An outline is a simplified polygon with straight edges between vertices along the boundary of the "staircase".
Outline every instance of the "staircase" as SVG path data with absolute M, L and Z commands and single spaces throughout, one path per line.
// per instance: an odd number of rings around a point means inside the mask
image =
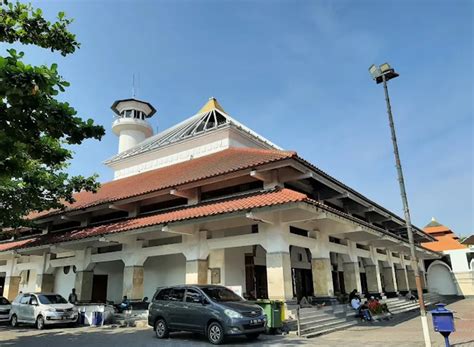
M 354 311 L 350 309 L 347 305 L 341 304 L 319 308 L 313 307 L 300 309 L 300 336 L 309 338 L 314 337 L 350 327 L 358 323 L 358 320 L 354 318 L 355 314 Z M 292 330 L 297 330 L 297 324 L 295 320 L 291 326 Z M 293 316 L 296 316 L 296 312 L 292 310 Z
M 397 314 L 414 310 L 416 310 L 419 308 L 418 301 L 410 301 L 403 298 L 391 298 L 384 301 L 388 305 L 389 311 L 393 314 Z M 425 307 L 433 306 L 437 303 L 441 302 L 445 299 L 441 295 L 434 293 L 425 293 L 424 295 Z
M 300 317 L 300 336 L 310 338 L 348 328 L 355 325 L 360 324 L 360 319 L 355 317 L 355 312 L 348 304 L 339 304 L 323 307 L 317 307 L 301 308 L 299 313 Z M 407 300 L 403 297 L 384 299 L 380 302 L 386 303 L 390 312 L 394 315 L 401 313 L 417 310 L 419 306 L 417 301 L 411 301 Z M 426 307 L 433 306 L 437 303 L 446 301 L 444 297 L 435 293 L 425 293 L 424 298 Z M 290 329 L 296 331 L 297 329 L 297 322 L 295 320 L 289 322 Z M 296 318 L 296 310 L 290 310 L 290 314 Z

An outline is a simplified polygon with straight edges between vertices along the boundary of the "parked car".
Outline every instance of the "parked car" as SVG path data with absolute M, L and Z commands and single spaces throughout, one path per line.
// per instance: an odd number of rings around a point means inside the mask
M 78 317 L 78 312 L 76 307 L 72 304 L 67 302 L 61 295 L 52 293 L 22 293 L 16 297 L 11 306 L 10 315 L 10 321 L 12 326 L 15 327 L 20 323 L 35 324 L 38 329 L 43 329 L 46 325 L 61 324 L 76 324 Z
M 221 344 L 226 336 L 245 335 L 250 339 L 257 339 L 260 334 L 265 331 L 267 318 L 260 306 L 250 303 L 226 287 L 214 285 L 192 285 L 188 286 L 176 286 L 159 288 L 155 294 L 149 308 L 148 324 L 154 328 L 155 333 L 157 338 L 167 338 L 172 331 L 187 331 L 205 334 L 211 344 Z
M 5 298 L 2 296 L 0 296 L 0 322 L 10 321 L 9 320 L 9 315 L 11 307 L 11 305 L 9 301 Z

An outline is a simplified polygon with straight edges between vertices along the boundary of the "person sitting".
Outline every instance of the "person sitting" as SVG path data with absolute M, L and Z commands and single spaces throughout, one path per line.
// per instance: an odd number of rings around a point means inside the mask
M 123 296 L 122 302 L 117 306 L 119 313 L 120 313 L 124 311 L 129 309 L 130 307 L 130 302 L 127 297 L 128 296 Z
M 379 301 L 372 296 L 369 299 L 368 303 L 367 305 L 371 313 L 372 314 L 376 315 L 382 313 L 382 306 Z
M 357 298 L 360 300 L 360 296 L 358 294 L 357 289 L 355 289 L 349 293 L 349 297 L 348 298 L 350 304 L 352 301 L 352 299 Z
M 372 317 L 367 306 L 368 305 L 362 304 L 362 303 L 359 296 L 357 295 L 353 295 L 353 298 L 350 303 L 352 308 L 357 311 L 357 316 L 361 318 L 362 320 L 371 321 Z
M 415 295 L 412 295 L 414 294 L 410 291 L 409 290 L 405 296 L 406 299 L 411 301 L 415 301 L 417 299 Z

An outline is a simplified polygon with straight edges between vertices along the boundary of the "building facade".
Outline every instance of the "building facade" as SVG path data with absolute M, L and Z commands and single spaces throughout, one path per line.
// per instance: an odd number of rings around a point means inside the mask
M 438 240 L 434 242 L 423 243 L 423 246 L 433 251 L 442 252 L 442 258 L 435 260 L 426 260 L 425 265 L 427 272 L 428 287 L 430 291 L 445 295 L 457 295 L 466 297 L 470 297 L 474 296 L 474 248 L 459 242 L 459 239 L 451 229 L 441 224 L 433 218 L 431 222 L 425 226 L 424 231 L 434 237 Z
M 151 298 L 158 286 L 203 283 L 227 285 L 245 297 L 279 299 L 291 304 L 305 297 L 318 301 L 331 301 L 338 296 L 356 289 L 364 293 L 393 295 L 415 289 L 415 280 L 404 220 L 306 161 L 293 152 L 282 149 L 229 116 L 215 99 L 211 98 L 197 114 L 164 131 L 152 136 L 147 120 L 156 110 L 148 103 L 133 99 L 119 100 L 112 105 L 117 117 L 112 126 L 119 139 L 119 153 L 104 163 L 114 170 L 114 180 L 103 184 L 97 193 L 81 192 L 75 195 L 75 202 L 62 211 L 43 211 L 29 215 L 37 227 L 13 239 L 0 242 L 0 282 L 4 296 L 12 300 L 20 291 L 54 291 L 66 296 L 74 286 L 81 301 L 88 302 L 120 301 L 123 294 L 132 299 Z M 426 288 L 424 260 L 440 258 L 440 254 L 420 245 L 436 239 L 414 226 L 418 264 Z

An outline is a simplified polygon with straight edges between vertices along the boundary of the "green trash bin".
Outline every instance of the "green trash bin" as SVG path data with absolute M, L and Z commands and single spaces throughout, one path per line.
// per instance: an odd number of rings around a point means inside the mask
M 283 302 L 275 300 L 256 300 L 256 304 L 262 307 L 267 317 L 267 328 L 273 329 L 282 327 L 281 313 Z

